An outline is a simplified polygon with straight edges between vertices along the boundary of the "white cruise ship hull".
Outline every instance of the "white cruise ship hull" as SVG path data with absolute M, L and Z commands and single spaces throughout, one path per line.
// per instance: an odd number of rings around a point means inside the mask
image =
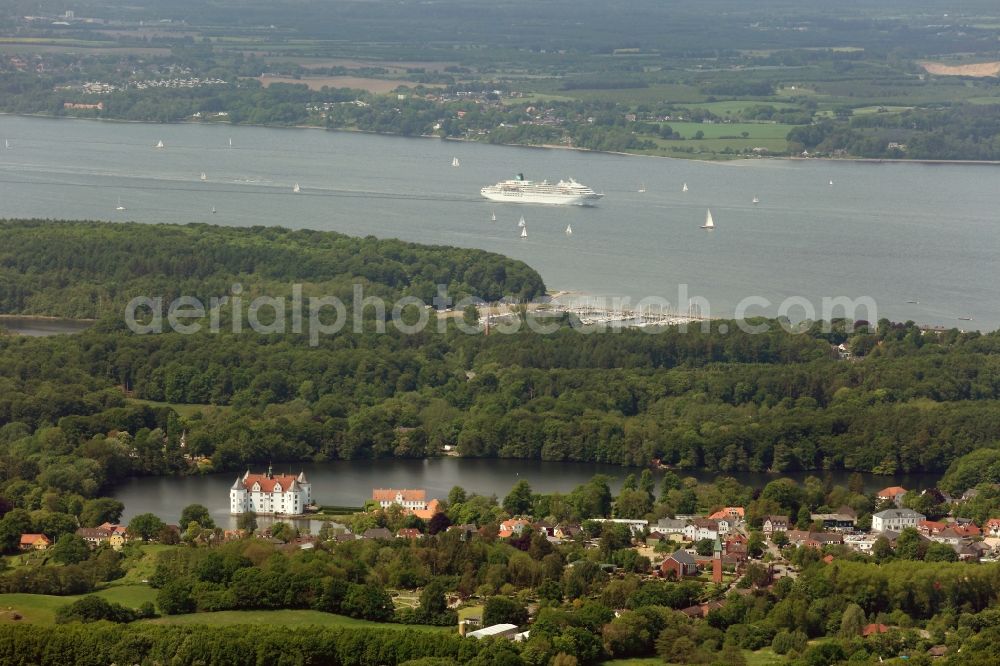
M 556 205 L 592 205 L 602 196 L 597 194 L 579 195 L 575 194 L 571 195 L 552 193 L 540 193 L 503 190 L 499 191 L 491 187 L 481 189 L 481 195 L 487 199 L 495 202 Z

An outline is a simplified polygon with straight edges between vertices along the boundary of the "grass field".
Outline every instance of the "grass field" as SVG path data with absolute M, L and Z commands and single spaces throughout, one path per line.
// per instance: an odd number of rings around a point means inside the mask
M 10 613 L 15 612 L 22 616 L 21 622 L 40 624 L 53 624 L 56 610 L 86 595 L 61 597 L 48 595 L 16 594 L 0 594 L 0 623 L 10 623 L 14 621 Z M 128 607 L 137 608 L 143 603 L 149 601 L 155 603 L 156 591 L 148 585 L 120 585 L 100 590 L 94 594 L 112 602 L 119 603 Z
M 160 624 L 176 624 L 180 625 L 207 624 L 218 626 L 249 624 L 263 624 L 275 626 L 296 626 L 313 625 L 327 627 L 404 629 L 432 632 L 448 632 L 457 630 L 451 627 L 437 627 L 425 625 L 408 625 L 374 622 L 309 610 L 277 610 L 271 611 L 253 610 L 251 611 L 222 611 L 210 613 L 198 613 L 168 616 L 145 621 Z
M 752 100 L 731 100 L 727 101 L 706 102 L 682 105 L 687 108 L 697 108 L 706 110 L 719 116 L 724 116 L 738 113 L 744 109 L 759 106 L 773 106 L 777 109 L 797 109 L 798 106 L 779 102 Z

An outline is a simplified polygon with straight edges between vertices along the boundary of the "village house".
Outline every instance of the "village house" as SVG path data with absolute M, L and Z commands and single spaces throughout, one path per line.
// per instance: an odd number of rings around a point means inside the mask
M 414 539 L 418 539 L 423 538 L 424 535 L 416 528 L 401 528 L 396 534 L 396 538 Z
M 425 510 L 429 507 L 426 498 L 426 491 L 423 489 L 373 489 L 372 496 L 372 500 L 378 504 L 380 508 L 386 509 L 395 504 L 409 510 Z
M 698 575 L 698 569 L 695 558 L 689 553 L 683 549 L 679 549 L 665 559 L 660 567 L 661 574 L 666 577 L 672 574 L 678 580 L 686 576 Z
M 656 522 L 655 530 L 660 533 L 665 535 L 670 539 L 674 541 L 682 541 L 684 537 L 684 530 L 687 525 L 687 521 L 682 519 L 676 519 L 662 518 Z
M 718 521 L 701 518 L 693 519 L 690 524 L 686 525 L 683 532 L 685 540 L 691 542 L 707 539 L 717 539 L 719 536 L 719 526 Z
M 916 527 L 920 521 L 926 520 L 926 516 L 910 509 L 888 509 L 872 515 L 872 530 L 875 532 L 885 532 L 889 531 L 898 532 L 907 527 Z
M 78 528 L 75 532 L 75 534 L 86 541 L 90 547 L 94 548 L 108 541 L 111 535 L 110 531 L 97 527 L 92 528 Z
M 254 513 L 265 515 L 288 516 L 301 515 L 312 504 L 311 485 L 302 471 L 298 476 L 286 475 L 274 475 L 270 465 L 266 474 L 251 474 L 248 469 L 243 476 L 236 479 L 230 490 L 230 508 L 232 514 Z
M 573 524 L 559 524 L 561 525 L 556 525 L 553 531 L 553 536 L 560 539 L 567 540 L 575 538 L 577 535 L 581 534 L 583 530 L 579 525 Z
M 870 553 L 874 544 L 879 537 L 871 534 L 858 534 L 854 535 L 848 535 L 844 537 L 844 544 L 853 550 L 863 553 Z
M 31 550 L 43 551 L 47 549 L 52 543 L 50 539 L 43 534 L 25 533 L 20 536 L 19 546 L 21 551 L 33 551 Z
M 725 507 L 713 513 L 708 516 L 709 519 L 718 520 L 728 520 L 731 525 L 735 525 L 741 522 L 745 519 L 745 511 L 743 507 Z
M 762 529 L 763 533 L 768 536 L 778 531 L 788 531 L 789 516 L 779 515 L 772 515 L 766 517 L 763 522 Z
M 518 536 L 522 534 L 525 529 L 530 527 L 530 521 L 523 519 L 509 519 L 500 523 L 498 535 L 501 538 L 508 538 L 516 535 Z
M 837 512 L 833 513 L 819 514 L 811 514 L 810 518 L 812 522 L 821 522 L 824 530 L 850 531 L 856 527 L 857 514 L 847 506 L 839 508 Z
M 896 506 L 901 506 L 902 499 L 908 491 L 904 488 L 899 486 L 892 486 L 880 490 L 876 495 L 876 499 L 880 502 L 884 504 L 890 503 Z
M 984 536 L 993 537 L 1000 537 L 1000 518 L 991 518 L 984 524 Z
M 369 528 L 362 533 L 361 537 L 365 539 L 377 540 L 390 539 L 393 537 L 391 531 L 383 527 L 379 527 L 375 528 Z

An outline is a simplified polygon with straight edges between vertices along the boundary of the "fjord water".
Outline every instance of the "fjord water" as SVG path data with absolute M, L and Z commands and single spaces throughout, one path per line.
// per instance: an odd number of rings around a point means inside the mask
M 0 217 L 93 219 L 150 222 L 201 222 L 237 226 L 276 225 L 480 248 L 522 259 L 540 272 L 549 288 L 604 296 L 659 297 L 685 308 L 677 286 L 686 283 L 688 295 L 708 298 L 712 316 L 731 316 L 742 299 L 761 296 L 773 305 L 752 307 L 747 314 L 776 314 L 778 304 L 789 297 L 805 298 L 820 315 L 822 297 L 872 297 L 879 317 L 993 331 L 1000 326 L 1000 303 L 994 294 L 1000 272 L 1000 167 L 987 165 L 880 164 L 802 160 L 755 160 L 715 163 L 306 130 L 187 124 L 163 125 L 0 117 L 0 135 L 10 141 L 9 151 L 0 146 Z M 607 194 L 596 208 L 496 205 L 479 198 L 479 188 L 520 172 L 533 179 L 572 177 Z M 699 228 L 709 207 L 718 227 L 709 233 Z M 519 238 L 518 217 L 527 219 L 528 238 Z M 801 307 L 787 311 L 792 319 L 802 318 Z

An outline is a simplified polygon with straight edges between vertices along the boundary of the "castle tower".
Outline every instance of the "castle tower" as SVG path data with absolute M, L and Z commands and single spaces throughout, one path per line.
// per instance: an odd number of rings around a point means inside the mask
M 717 584 L 722 584 L 722 553 L 723 549 L 720 539 L 716 537 L 713 549 L 712 572 L 712 581 Z

